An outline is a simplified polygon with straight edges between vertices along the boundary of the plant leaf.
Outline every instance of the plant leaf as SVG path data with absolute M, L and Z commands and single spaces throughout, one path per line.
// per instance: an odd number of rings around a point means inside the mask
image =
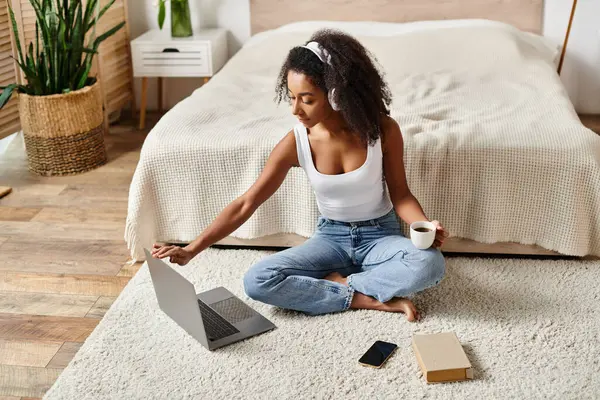
M 101 9 L 96 17 L 94 22 L 92 25 L 93 25 L 96 24 L 99 19 L 107 12 L 110 7 L 114 4 L 115 0 L 111 0 Z M 88 25 L 86 32 L 93 27 L 91 25 L 89 26 Z
M 35 75 L 39 75 L 36 73 L 38 72 L 35 63 L 35 59 L 33 55 L 33 44 L 31 41 L 29 44 L 28 52 L 26 55 L 26 64 L 29 70 L 33 71 L 34 76 Z M 37 85 L 33 87 L 35 88 L 36 94 L 43 94 L 42 87 Z
M 46 54 L 48 61 L 52 60 L 51 56 L 52 52 L 50 46 L 51 40 L 51 36 L 49 32 L 47 22 L 45 18 L 45 13 L 47 5 L 46 0 L 40 5 L 39 0 L 29 0 L 34 9 L 38 23 L 42 32 L 42 41 L 44 46 L 44 50 Z M 44 85 L 47 91 L 51 91 L 49 92 L 52 93 L 52 84 L 51 73 L 53 68 L 51 62 L 48 66 L 48 76 L 49 80 L 47 84 Z M 28 82 L 30 79 L 28 76 Z
M 84 67 L 82 71 L 81 76 L 76 87 L 76 89 L 80 89 L 84 87 L 88 77 L 88 75 L 92 65 L 92 61 L 93 53 L 87 53 L 85 59 L 84 64 L 81 66 Z
M 159 5 L 158 20 L 159 28 L 162 30 L 164 24 L 166 13 L 166 11 L 165 0 L 159 0 Z
M 11 84 L 2 89 L 4 90 L 2 92 L 0 95 L 0 109 L 9 101 L 14 89 L 17 87 L 17 84 Z
M 78 74 L 82 66 L 82 51 L 85 32 L 84 34 L 82 11 L 81 7 L 76 8 L 76 17 L 73 32 L 73 38 L 71 42 L 73 47 L 71 58 L 71 74 L 69 78 L 69 86 L 72 90 L 76 90 L 79 81 Z
M 23 58 L 22 49 L 19 37 L 19 34 L 16 21 L 13 10 L 12 9 L 9 4 L 9 11 L 15 40 L 18 51 L 19 59 L 23 64 Z
M 52 51 L 52 61 L 51 90 L 55 93 L 61 90 L 59 79 L 59 66 L 60 49 L 58 45 L 58 17 L 54 11 L 49 7 L 46 11 L 45 17 L 48 24 L 49 37 L 49 41 L 50 47 Z M 51 0 L 47 0 L 48 2 Z
M 57 50 L 60 56 L 57 68 L 58 72 L 59 70 L 58 77 L 57 88 L 61 90 L 68 86 L 68 80 L 64 83 L 65 71 L 65 67 L 68 63 L 68 59 L 69 55 L 66 48 L 66 26 L 63 20 L 61 18 L 58 23 L 57 45 L 60 49 L 60 51 Z
M 125 25 L 125 21 L 123 21 L 96 38 L 93 48 L 95 50 L 97 50 L 100 44 L 109 37 L 113 35 L 115 33 L 121 28 Z
M 36 59 L 40 60 L 39 59 L 39 25 L 37 21 L 36 22 L 36 28 L 35 33 L 36 31 Z
M 92 11 L 96 8 L 97 2 L 97 0 L 89 0 L 86 5 L 85 14 L 84 12 L 83 19 L 83 32 L 87 32 L 91 26 L 92 15 Z
M 49 91 L 48 86 L 49 88 L 49 80 L 48 82 L 49 72 L 48 67 L 45 56 L 44 52 L 43 50 L 40 54 L 39 61 L 41 65 L 39 79 L 42 85 L 45 89 L 46 93 L 50 92 Z
M 26 65 L 16 60 L 15 60 L 25 74 L 28 84 L 32 89 L 33 94 L 34 93 L 38 90 L 40 86 L 39 81 L 39 77 L 36 75 L 34 70 L 28 69 L 30 68 Z

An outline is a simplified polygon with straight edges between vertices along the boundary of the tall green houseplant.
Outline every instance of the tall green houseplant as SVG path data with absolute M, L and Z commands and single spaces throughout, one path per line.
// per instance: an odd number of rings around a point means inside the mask
M 112 0 L 101 9 L 99 0 L 88 0 L 84 7 L 82 0 L 29 0 L 36 14 L 36 44 L 30 43 L 24 55 L 22 49 L 14 13 L 9 4 L 9 10 L 18 56 L 16 61 L 23 72 L 27 82 L 22 84 L 15 83 L 1 88 L 0 101 L 0 109 L 8 102 L 14 90 L 30 95 L 39 96 L 67 93 L 95 84 L 96 78 L 89 75 L 94 55 L 97 54 L 100 44 L 124 26 L 124 21 L 96 37 L 97 22 L 116 0 Z
M 19 93 L 19 114 L 30 171 L 43 176 L 76 174 L 90 170 L 106 163 L 107 157 L 104 135 L 102 91 L 96 77 L 90 75 L 93 58 L 98 52 L 100 44 L 124 26 L 124 21 L 97 36 L 98 21 L 113 4 L 115 0 L 109 1 L 103 8 L 98 0 L 54 0 L 29 0 L 36 16 L 36 34 L 34 42 L 22 49 L 13 9 L 9 9 L 18 57 L 16 61 L 23 72 L 26 82 L 12 84 L 1 88 L 0 109 L 6 104 L 15 91 Z

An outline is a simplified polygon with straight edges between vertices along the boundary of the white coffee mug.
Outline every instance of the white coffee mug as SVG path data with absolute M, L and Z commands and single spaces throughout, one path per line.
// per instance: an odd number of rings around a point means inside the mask
M 436 225 L 431 222 L 427 221 L 419 221 L 413 222 L 410 226 L 410 237 L 412 242 L 416 248 L 421 249 L 426 249 L 430 247 L 433 243 L 435 239 L 436 233 Z M 427 232 L 422 232 L 415 230 L 418 228 L 424 228 L 428 230 Z

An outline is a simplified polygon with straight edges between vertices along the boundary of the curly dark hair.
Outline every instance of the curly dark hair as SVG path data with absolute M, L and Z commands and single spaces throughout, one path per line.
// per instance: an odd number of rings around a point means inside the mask
M 282 66 L 277 80 L 275 101 L 279 104 L 282 100 L 290 101 L 287 84 L 287 75 L 290 70 L 304 75 L 311 79 L 312 83 L 322 89 L 326 95 L 334 87 L 335 102 L 340 105 L 340 111 L 351 132 L 359 136 L 362 142 L 371 145 L 379 138 L 382 132 L 382 115 L 390 115 L 389 105 L 392 99 L 391 92 L 378 65 L 377 59 L 355 38 L 341 31 L 333 29 L 321 29 L 313 34 L 307 43 L 311 41 L 316 41 L 329 52 L 331 65 L 322 62 L 311 50 L 298 46 L 292 48 Z

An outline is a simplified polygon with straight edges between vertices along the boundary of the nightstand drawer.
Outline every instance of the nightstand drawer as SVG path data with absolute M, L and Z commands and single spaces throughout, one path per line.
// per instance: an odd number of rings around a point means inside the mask
M 134 63 L 134 71 L 136 76 L 208 76 L 212 74 L 209 46 L 207 43 L 196 43 L 194 44 L 142 44 L 135 46 L 133 59 Z

